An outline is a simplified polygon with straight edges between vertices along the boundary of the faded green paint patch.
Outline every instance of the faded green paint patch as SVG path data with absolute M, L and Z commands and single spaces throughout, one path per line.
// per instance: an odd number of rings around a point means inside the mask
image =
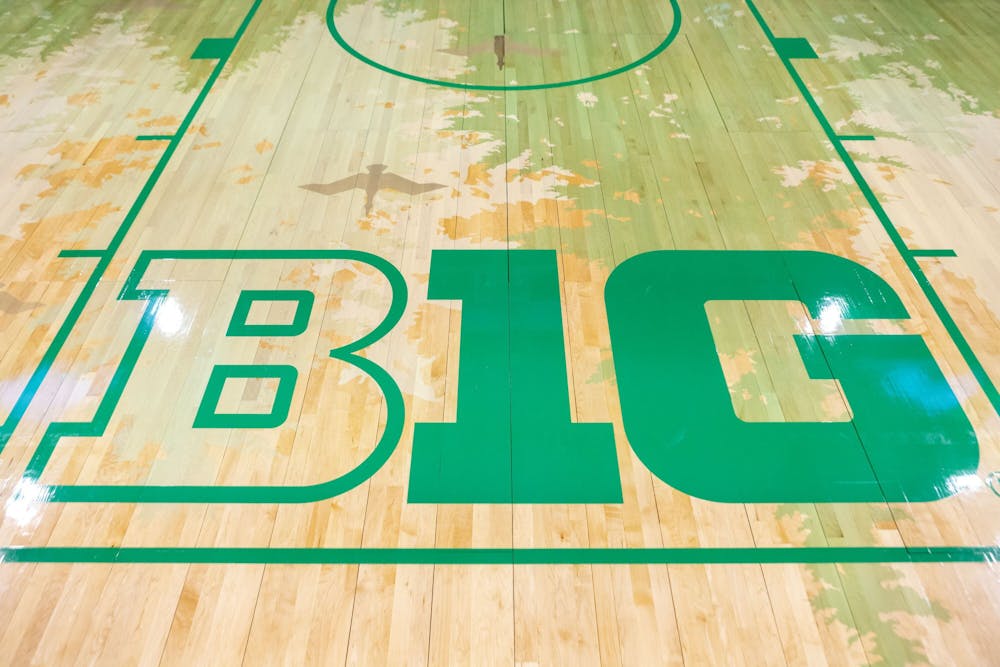
M 614 376 L 614 363 L 613 358 L 609 355 L 601 360 L 593 374 L 584 381 L 588 384 L 603 384 L 610 381 Z
M 0 25 L 4 25 L 3 38 L 0 42 L 0 56 L 16 57 L 31 56 L 44 63 L 58 54 L 72 51 L 79 42 L 115 27 L 144 45 L 155 49 L 160 57 L 171 62 L 184 73 L 182 88 L 187 91 L 199 87 L 204 80 L 207 66 L 191 58 L 203 36 L 214 33 L 221 36 L 234 33 L 252 1 L 208 4 L 190 0 L 153 0 L 137 3 L 120 0 L 81 0 L 73 3 L 72 10 L 48 11 L 40 21 L 38 2 L 5 2 L 0 8 Z M 297 20 L 311 13 L 321 20 L 322 8 L 295 3 L 272 7 L 256 19 L 253 47 L 241 50 L 228 60 L 235 70 L 251 66 L 258 54 L 276 50 L 288 39 Z M 178 24 L 196 27 L 192 30 L 178 30 Z M 210 57 L 220 57 L 218 51 Z
M 828 627 L 828 632 L 846 642 L 852 655 L 862 652 L 868 663 L 894 665 L 927 663 L 928 657 L 920 639 L 920 628 L 915 625 L 920 619 L 931 618 L 944 622 L 951 621 L 951 615 L 944 606 L 932 600 L 912 585 L 915 573 L 910 565 L 893 565 L 869 563 L 803 564 L 803 572 L 810 580 L 807 585 L 811 605 L 817 618 Z M 776 507 L 775 518 L 797 546 L 826 546 L 828 542 L 816 505 L 787 505 Z M 868 507 L 874 525 L 894 519 L 886 505 Z
M 842 564 L 835 566 L 807 566 L 817 579 L 830 585 L 812 599 L 813 608 L 820 612 L 832 612 L 833 618 L 845 623 L 852 622 L 857 629 L 858 636 L 870 661 L 891 665 L 926 663 L 929 659 L 919 637 L 920 630 L 911 620 L 922 618 L 933 618 L 943 622 L 949 621 L 951 616 L 943 606 L 930 600 L 920 591 L 910 586 L 902 568 L 911 566 L 895 566 L 879 564 Z M 839 579 L 830 581 L 826 578 L 835 567 Z

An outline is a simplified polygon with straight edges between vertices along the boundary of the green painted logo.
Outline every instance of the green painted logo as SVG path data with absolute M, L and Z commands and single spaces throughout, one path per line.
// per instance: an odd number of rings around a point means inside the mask
M 824 305 L 836 303 L 844 319 L 905 319 L 909 315 L 888 283 L 858 264 L 836 256 L 812 252 L 662 251 L 635 256 L 615 269 L 606 287 L 606 303 L 626 435 L 637 456 L 662 481 L 691 495 L 713 501 L 742 503 L 928 501 L 951 495 L 948 479 L 976 472 L 979 448 L 971 425 L 921 337 L 912 335 L 797 336 L 797 343 L 810 377 L 839 379 L 855 416 L 847 423 L 745 423 L 735 415 L 704 307 L 712 300 L 797 300 L 817 319 Z M 417 424 L 408 498 L 412 502 L 457 503 L 608 503 L 622 500 L 610 424 L 571 424 L 555 252 L 517 251 L 436 251 L 432 257 L 430 298 L 463 301 L 458 420 L 452 424 Z
M 822 502 L 929 501 L 952 495 L 947 481 L 955 475 L 975 474 L 979 455 L 976 434 L 920 335 L 795 336 L 810 378 L 838 380 L 854 413 L 851 423 L 745 423 L 735 416 L 704 308 L 712 300 L 794 300 L 802 302 L 816 320 L 827 304 L 835 304 L 844 319 L 904 319 L 909 316 L 896 294 L 884 280 L 860 265 L 837 256 L 811 252 L 694 252 L 651 252 L 628 260 L 608 279 L 606 301 L 626 434 L 638 457 L 663 481 L 693 496 L 724 502 Z
M 630 447 L 656 477 L 687 494 L 712 501 L 740 503 L 889 502 L 933 501 L 953 494 L 949 479 L 976 473 L 979 445 L 966 415 L 920 335 L 797 335 L 796 343 L 810 378 L 838 380 L 854 415 L 850 422 L 744 422 L 736 416 L 705 309 L 710 301 L 799 301 L 817 318 L 833 303 L 843 319 L 907 319 L 908 313 L 887 282 L 857 263 L 829 254 L 796 251 L 658 251 L 635 256 L 616 268 L 607 282 L 605 299 L 624 427 Z M 431 259 L 428 299 L 462 302 L 457 417 L 453 423 L 417 423 L 414 430 L 408 501 L 412 503 L 621 503 L 622 493 L 612 424 L 572 422 L 556 252 L 549 250 L 436 250 Z M 360 352 L 384 337 L 400 321 L 407 301 L 406 283 L 397 269 L 380 257 L 359 251 L 144 251 L 118 299 L 148 304 L 95 417 L 90 422 L 56 422 L 49 425 L 24 475 L 37 482 L 61 437 L 99 437 L 104 433 L 138 361 L 168 289 L 138 289 L 149 264 L 157 259 L 360 261 L 382 274 L 393 292 L 388 313 L 368 335 L 328 352 L 330 357 L 352 365 L 375 382 L 386 401 L 386 424 L 375 448 L 358 466 L 337 478 L 306 486 L 237 486 L 63 485 L 47 487 L 47 497 L 58 502 L 215 502 L 236 503 L 313 502 L 342 494 L 369 479 L 393 454 L 404 432 L 404 400 L 390 373 Z M 223 364 L 213 367 L 191 425 L 197 429 L 269 429 L 285 425 L 299 375 L 294 365 Z M 314 293 L 302 290 L 241 291 L 225 333 L 227 337 L 273 336 L 295 338 L 307 330 L 314 304 Z M 234 377 L 278 381 L 270 411 L 251 414 L 221 411 L 224 384 Z M 287 323 L 253 324 L 250 311 L 257 302 L 290 302 L 295 310 Z

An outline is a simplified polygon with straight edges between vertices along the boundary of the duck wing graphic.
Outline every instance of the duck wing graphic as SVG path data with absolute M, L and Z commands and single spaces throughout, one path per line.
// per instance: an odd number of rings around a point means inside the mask
M 419 183 L 396 174 L 388 173 L 382 176 L 379 181 L 379 189 L 390 189 L 409 194 L 419 194 L 446 187 L 444 185 L 435 183 Z
M 323 184 L 311 184 L 301 185 L 300 188 L 326 195 L 331 195 L 344 192 L 357 187 L 364 187 L 359 181 L 362 175 L 358 174 L 332 182 Z
M 489 42 L 481 42 L 473 45 L 469 45 L 464 49 L 458 48 L 438 49 L 439 52 L 457 56 L 472 56 L 492 52 L 494 48 L 494 44 L 491 39 Z

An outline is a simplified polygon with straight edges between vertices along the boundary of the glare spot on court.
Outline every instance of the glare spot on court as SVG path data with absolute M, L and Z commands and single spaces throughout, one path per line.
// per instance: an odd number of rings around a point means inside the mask
M 174 336 L 180 333 L 184 327 L 184 314 L 178 302 L 174 299 L 168 297 L 159 307 L 156 318 L 156 325 L 162 334 L 169 336 Z
M 822 307 L 820 311 L 819 322 L 819 328 L 821 333 L 828 334 L 842 328 L 844 304 L 842 300 L 836 299 L 828 299 Z
M 34 479 L 22 478 L 18 483 L 12 495 L 5 504 L 5 515 L 19 527 L 27 526 L 39 513 L 42 507 L 47 503 L 52 492 L 46 485 L 38 484 Z
M 947 478 L 946 482 L 948 495 L 954 495 L 978 491 L 984 486 L 984 482 L 975 474 L 966 474 L 962 475 L 955 475 Z

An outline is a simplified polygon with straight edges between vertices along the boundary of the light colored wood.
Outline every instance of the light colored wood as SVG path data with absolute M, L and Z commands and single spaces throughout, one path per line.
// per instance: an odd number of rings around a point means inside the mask
M 324 21 L 327 2 L 262 3 L 147 197 L 139 195 L 169 144 L 135 137 L 174 133 L 198 97 L 216 61 L 189 59 L 203 37 L 233 36 L 252 4 L 196 3 L 15 3 L 0 10 L 0 415 L 7 419 L 97 265 L 96 257 L 58 257 L 61 250 L 103 249 L 129 219 L 130 227 L 0 457 L 0 547 L 383 549 L 730 548 L 995 546 L 1000 538 L 999 498 L 982 480 L 1000 468 L 1000 416 L 746 4 L 681 0 L 682 32 L 663 54 L 617 77 L 535 91 L 479 91 L 430 86 L 374 69 L 338 47 Z M 483 564 L 0 563 L 0 664 L 729 665 L 993 664 L 1000 607 L 995 563 L 645 564 L 515 564 Z M 101 403 L 145 305 L 116 298 L 143 250 L 350 249 L 379 254 L 403 272 L 410 298 L 401 324 L 364 354 L 387 369 L 401 387 L 407 416 L 399 448 L 371 479 L 334 499 L 300 504 L 49 503 L 21 478 L 50 423 L 90 420 Z M 792 340 L 795 333 L 921 334 L 977 431 L 981 464 L 952 497 L 932 503 L 722 504 L 693 497 L 662 482 L 633 453 L 623 427 L 603 289 L 615 267 L 638 253 L 675 249 L 815 250 L 850 258 L 888 280 L 912 316 L 910 320 L 832 323 L 812 319 L 798 302 L 712 302 L 706 308 L 736 414 L 745 421 L 842 421 L 851 417 L 850 402 L 836 381 L 809 379 Z M 391 297 L 384 279 L 360 262 L 303 260 L 271 262 L 154 261 L 140 286 L 171 290 L 145 350 L 103 436 L 62 438 L 39 484 L 308 486 L 346 473 L 373 450 L 388 416 L 376 383 L 326 353 L 371 331 L 385 313 Z M 1000 113 L 997 12 L 988 0 L 945 2 L 758 0 L 756 5 L 777 37 L 806 37 L 821 57 L 793 63 L 837 133 L 877 137 L 844 144 L 910 250 L 955 250 L 956 257 L 921 257 L 919 264 L 994 385 L 1000 381 Z M 432 251 L 444 249 L 555 249 L 557 253 L 572 420 L 613 425 L 624 500 L 616 505 L 435 505 L 406 503 L 414 424 L 457 419 L 462 303 L 426 298 Z M 468 0 L 339 0 L 337 24 L 352 46 L 383 64 L 421 76 L 493 85 L 562 82 L 625 65 L 654 49 L 674 20 L 669 2 L 612 0 L 485 3 Z M 286 426 L 234 433 L 190 428 L 211 368 L 222 363 L 294 364 L 301 373 Z M 312 290 L 317 314 L 295 340 L 225 337 L 241 289 Z M 274 386 L 252 381 L 222 394 L 227 410 L 266 411 Z M 422 193 L 363 189 L 374 166 L 434 189 Z M 346 179 L 359 186 L 326 196 L 300 186 Z M 504 69 L 497 68 L 496 36 L 504 35 Z M 279 306 L 261 317 L 288 316 Z

